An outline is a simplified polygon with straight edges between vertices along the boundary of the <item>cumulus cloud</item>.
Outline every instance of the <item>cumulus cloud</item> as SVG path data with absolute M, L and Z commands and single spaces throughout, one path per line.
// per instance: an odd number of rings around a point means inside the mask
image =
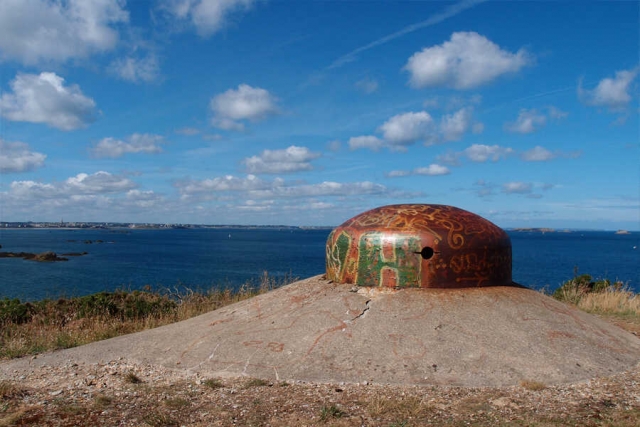
M 490 146 L 481 144 L 474 144 L 463 151 L 463 153 L 468 159 L 474 162 L 485 162 L 489 160 L 495 162 L 512 154 L 514 150 L 508 147 L 502 147 L 498 145 L 494 145 Z
M 533 187 L 531 183 L 519 182 L 510 182 L 503 184 L 502 189 L 504 193 L 509 194 L 528 194 L 532 193 Z
M 117 59 L 110 64 L 109 71 L 124 80 L 135 83 L 144 82 L 146 83 L 153 82 L 159 79 L 160 75 L 160 70 L 158 60 L 155 54 L 148 54 L 147 56 L 141 57 L 137 57 L 131 56 Z
M 161 8 L 167 12 L 171 18 L 179 22 L 187 22 L 195 27 L 198 34 L 202 37 L 208 37 L 224 28 L 231 16 L 236 15 L 242 11 L 248 10 L 253 4 L 255 0 L 165 0 L 161 2 Z
M 213 114 L 212 123 L 215 126 L 227 130 L 235 130 L 239 131 L 244 130 L 244 124 L 239 121 L 243 120 L 258 121 L 280 112 L 277 106 L 277 99 L 265 89 L 259 88 L 255 88 L 245 84 L 240 84 L 237 90 L 230 89 L 212 98 L 210 102 L 210 108 Z
M 378 129 L 382 134 L 384 139 L 387 144 L 400 148 L 410 145 L 419 140 L 424 140 L 433 134 L 433 119 L 426 111 L 419 112 L 411 112 L 395 115 L 388 120 Z
M 149 215 L 153 215 L 168 209 L 178 209 L 177 204 L 166 200 L 160 195 L 152 191 L 139 190 L 134 182 L 124 176 L 112 174 L 104 171 L 100 171 L 92 174 L 82 173 L 62 181 L 56 181 L 48 183 L 29 180 L 11 182 L 6 191 L 0 191 L 0 203 L 14 215 L 24 218 L 32 218 L 36 220 L 47 220 L 47 218 L 74 217 L 81 221 L 130 221 L 131 215 L 141 213 L 143 220 L 150 221 Z M 109 212 L 109 218 L 104 218 L 105 212 Z
M 587 90 L 582 88 L 582 82 L 579 82 L 578 89 L 578 96 L 582 102 L 588 105 L 603 107 L 607 107 L 610 111 L 621 111 L 625 109 L 631 101 L 632 97 L 630 93 L 631 85 L 640 70 L 640 66 L 629 70 L 623 70 L 615 72 L 615 77 L 602 79 L 593 90 Z
M 262 180 L 251 174 L 243 178 L 230 175 L 202 180 L 187 180 L 176 182 L 175 185 L 183 198 L 197 197 L 206 199 L 220 197 L 224 194 L 231 192 L 242 192 L 251 199 L 270 199 L 316 197 L 337 197 L 363 195 L 380 195 L 388 193 L 388 189 L 382 185 L 366 181 L 362 182 L 342 183 L 329 181 L 313 184 L 289 184 L 280 178 L 270 181 Z
M 535 132 L 547 124 L 548 118 L 556 120 L 565 119 L 569 114 L 553 106 L 550 106 L 545 109 L 547 113 L 541 112 L 535 109 L 521 109 L 517 118 L 514 122 L 508 122 L 504 124 L 504 129 L 510 132 L 526 134 Z
M 552 160 L 556 158 L 576 158 L 581 156 L 581 152 L 577 151 L 571 152 L 565 152 L 557 150 L 553 152 L 541 146 L 536 146 L 529 150 L 523 152 L 520 157 L 525 161 L 535 162 L 536 161 L 547 161 Z
M 126 191 L 136 187 L 135 183 L 123 176 L 114 175 L 108 172 L 103 171 L 99 171 L 93 174 L 81 173 L 73 177 L 68 178 L 60 188 L 66 193 L 83 194 L 92 194 L 109 193 Z
M 129 153 L 146 153 L 153 154 L 162 152 L 160 145 L 165 142 L 163 137 L 159 135 L 134 133 L 124 141 L 109 137 L 101 139 L 91 151 L 94 157 L 103 158 L 117 158 Z
M 366 148 L 376 151 L 382 147 L 386 147 L 394 151 L 405 151 L 407 147 L 419 141 L 428 146 L 436 143 L 460 140 L 466 132 L 482 133 L 484 125 L 473 118 L 473 107 L 467 106 L 453 113 L 442 116 L 437 123 L 427 111 L 401 113 L 390 118 L 377 129 L 378 133 L 382 134 L 382 139 L 375 136 L 364 136 L 354 137 L 349 140 L 350 149 Z
M 413 175 L 433 176 L 437 176 L 450 174 L 450 170 L 446 167 L 438 164 L 431 164 L 426 167 L 419 167 L 412 170 L 414 171 L 401 170 L 397 170 L 391 171 L 385 174 L 388 177 L 401 177 Z
M 32 170 L 42 166 L 46 158 L 46 155 L 38 152 L 31 151 L 27 143 L 19 142 L 13 142 L 5 141 L 0 137 L 0 174 L 23 172 Z
M 16 60 L 26 65 L 33 65 L 45 61 L 64 61 L 74 58 L 82 58 L 96 52 L 102 52 L 114 49 L 119 39 L 117 24 L 128 22 L 129 16 L 124 7 L 124 2 L 119 0 L 102 0 L 98 1 L 76 0 L 2 0 L 0 4 L 0 57 L 5 60 L 10 59 Z
M 243 163 L 246 167 L 247 172 L 254 174 L 268 174 L 289 173 L 314 169 L 310 161 L 321 156 L 321 153 L 313 152 L 306 147 L 291 146 L 283 150 L 264 150 L 260 156 L 254 156 L 244 159 Z
M 465 107 L 454 113 L 446 115 L 442 117 L 440 125 L 440 132 L 444 141 L 457 141 L 461 139 L 463 135 L 471 129 L 475 133 L 481 133 L 484 128 L 482 124 L 473 120 L 473 111 L 472 107 Z
M 62 182 L 48 183 L 35 182 L 30 180 L 24 181 L 14 181 L 10 184 L 8 196 L 11 202 L 25 201 L 30 203 L 37 202 L 43 199 L 54 199 L 56 204 L 61 206 L 72 201 L 93 200 L 98 197 L 114 193 L 126 192 L 135 188 L 136 184 L 125 177 L 111 174 L 102 170 L 93 174 L 81 173 Z
M 133 206 L 142 209 L 149 209 L 157 207 L 165 201 L 165 198 L 151 190 L 146 191 L 142 191 L 137 189 L 133 189 L 126 192 L 125 197 L 126 202 L 125 205 L 128 206 Z
M 532 62 L 531 56 L 526 50 L 520 49 L 515 54 L 502 49 L 497 45 L 480 34 L 473 32 L 454 32 L 449 40 L 440 45 L 425 48 L 411 56 L 404 68 L 410 73 L 410 85 L 417 88 L 440 86 L 444 86 L 462 90 L 469 89 L 485 84 L 507 73 L 515 73 L 525 66 Z
M 372 78 L 368 77 L 367 77 L 356 82 L 355 87 L 362 92 L 366 94 L 370 94 L 374 92 L 378 89 L 379 85 L 378 81 Z
M 363 136 L 351 137 L 348 142 L 348 145 L 351 150 L 354 150 L 362 148 L 366 148 L 375 151 L 379 150 L 384 144 L 382 140 L 374 136 L 369 135 Z
M 524 152 L 521 156 L 523 160 L 528 161 L 547 161 L 555 158 L 556 154 L 553 153 L 545 148 L 541 146 L 537 146 L 532 149 Z
M 94 100 L 85 96 L 77 85 L 65 86 L 63 78 L 49 72 L 44 72 L 38 75 L 32 74 L 18 74 L 15 79 L 11 81 L 10 86 L 13 92 L 3 94 L 0 98 L 0 114 L 10 121 L 22 121 L 36 123 L 43 123 L 62 130 L 71 130 L 83 127 L 95 120 L 96 112 Z
M 529 110 L 525 109 L 521 109 L 515 122 L 510 122 L 505 124 L 505 130 L 517 133 L 531 133 L 545 125 L 547 120 L 545 116 L 539 113 L 534 109 Z

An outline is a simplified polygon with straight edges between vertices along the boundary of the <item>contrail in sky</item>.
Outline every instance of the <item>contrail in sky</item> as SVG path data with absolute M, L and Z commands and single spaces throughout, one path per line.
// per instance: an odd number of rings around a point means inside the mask
M 338 68 L 347 63 L 355 60 L 357 54 L 388 42 L 404 35 L 422 28 L 428 27 L 437 24 L 487 0 L 463 0 L 447 8 L 442 12 L 432 16 L 426 20 L 415 24 L 410 25 L 396 32 L 381 38 L 358 48 L 340 57 L 327 67 L 326 70 Z

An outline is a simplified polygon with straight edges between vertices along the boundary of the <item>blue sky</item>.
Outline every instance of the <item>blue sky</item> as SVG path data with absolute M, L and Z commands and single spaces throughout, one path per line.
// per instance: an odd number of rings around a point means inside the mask
M 640 149 L 638 92 L 640 15 L 638 2 L 378 1 L 137 0 L 0 0 L 0 221 L 101 221 L 230 224 L 336 225 L 372 207 L 398 203 L 432 203 L 453 205 L 479 214 L 504 227 L 600 228 L 640 230 Z

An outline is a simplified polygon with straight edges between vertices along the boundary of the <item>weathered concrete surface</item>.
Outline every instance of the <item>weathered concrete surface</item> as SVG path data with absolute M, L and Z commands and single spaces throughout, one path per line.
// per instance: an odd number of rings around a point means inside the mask
M 16 370 L 28 371 L 44 364 L 107 362 L 121 357 L 139 363 L 152 363 L 207 376 L 248 376 L 278 380 L 300 380 L 322 382 L 363 382 L 406 384 L 435 384 L 465 386 L 496 386 L 516 384 L 525 379 L 551 384 L 573 382 L 626 370 L 640 363 L 640 339 L 608 323 L 528 289 L 513 287 L 498 287 L 457 289 L 409 289 L 383 291 L 333 284 L 317 276 L 180 323 L 41 356 L 0 363 L 0 377 Z

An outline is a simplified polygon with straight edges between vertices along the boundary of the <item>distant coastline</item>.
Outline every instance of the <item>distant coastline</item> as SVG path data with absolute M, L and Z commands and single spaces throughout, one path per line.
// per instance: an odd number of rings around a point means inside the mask
M 29 222 L 0 222 L 0 229 L 41 229 L 48 230 L 55 229 L 59 230 L 94 229 L 101 229 L 105 230 L 118 229 L 138 230 L 147 229 L 169 229 L 173 230 L 180 229 L 267 229 L 306 230 L 304 229 L 316 230 L 333 229 L 335 226 L 302 226 L 280 225 L 248 225 L 228 224 L 224 225 L 216 224 L 187 224 L 167 223 L 163 224 L 157 223 L 130 223 L 108 222 Z
M 80 230 L 94 229 L 97 230 L 139 230 L 149 229 L 158 230 L 195 229 L 271 229 L 294 230 L 332 230 L 335 226 L 326 225 L 318 226 L 267 225 L 214 224 L 193 224 L 171 223 L 139 223 L 117 222 L 39 222 L 32 221 L 20 222 L 0 222 L 0 230 L 7 229 Z M 570 233 L 582 231 L 599 231 L 610 232 L 620 235 L 626 235 L 636 233 L 640 231 L 632 231 L 621 229 L 616 230 L 602 229 L 584 229 L 578 228 L 574 229 L 564 228 L 560 229 L 544 227 L 504 227 L 505 230 L 513 232 L 554 233 Z

